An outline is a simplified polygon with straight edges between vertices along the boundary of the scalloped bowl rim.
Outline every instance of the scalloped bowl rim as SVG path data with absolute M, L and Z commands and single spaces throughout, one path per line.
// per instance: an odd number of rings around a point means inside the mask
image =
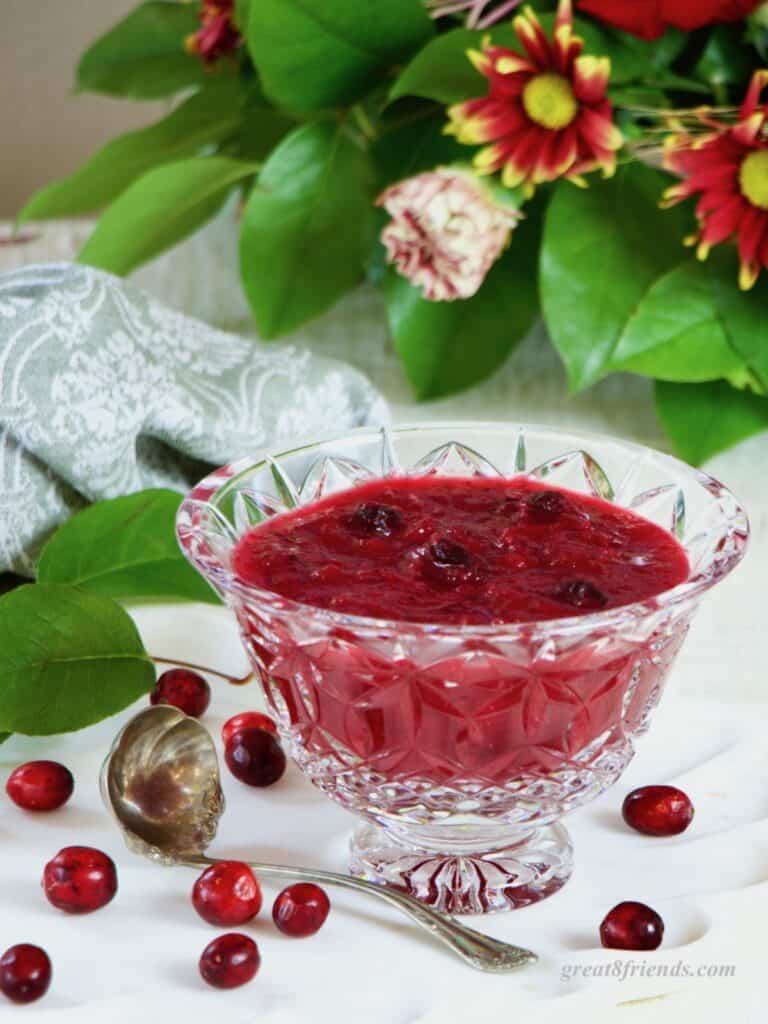
M 694 577 L 647 599 L 584 615 L 519 622 L 468 624 L 415 622 L 410 620 L 378 618 L 341 612 L 294 600 L 239 579 L 229 568 L 219 565 L 227 581 L 219 583 L 223 589 L 236 591 L 245 596 L 279 608 L 284 613 L 306 615 L 351 630 L 369 630 L 450 636 L 489 638 L 589 632 L 608 628 L 632 618 L 643 618 L 684 602 L 692 601 L 727 577 L 744 557 L 750 537 L 749 518 L 739 499 L 715 477 L 669 454 L 639 443 L 595 432 L 512 421 L 441 420 L 397 424 L 393 426 L 365 426 L 342 431 L 276 451 L 268 447 L 260 458 L 243 457 L 214 470 L 199 482 L 183 499 L 177 515 L 177 538 L 184 554 L 192 561 L 187 542 L 179 534 L 179 522 L 202 504 L 213 503 L 223 490 L 232 488 L 238 478 L 282 459 L 356 437 L 380 438 L 385 430 L 391 436 L 412 432 L 447 431 L 456 433 L 453 443 L 461 444 L 461 430 L 518 433 L 532 432 L 541 435 L 565 435 L 577 445 L 583 442 L 588 452 L 589 442 L 614 444 L 640 455 L 651 455 L 669 464 L 671 468 L 688 475 L 705 490 L 715 487 L 731 498 L 735 506 L 731 515 L 724 518 L 725 538 L 740 535 L 741 542 L 716 577 L 706 576 L 704 568 Z M 515 475 L 527 476 L 530 470 Z

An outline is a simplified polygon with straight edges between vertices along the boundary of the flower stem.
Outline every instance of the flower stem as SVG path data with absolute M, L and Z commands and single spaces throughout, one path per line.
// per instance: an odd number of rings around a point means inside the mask
M 243 685 L 252 680 L 253 676 L 252 671 L 242 677 L 233 675 L 202 665 L 177 659 L 171 659 L 148 654 L 149 659 L 157 664 L 171 665 L 203 672 L 216 676 L 227 681 L 233 685 Z

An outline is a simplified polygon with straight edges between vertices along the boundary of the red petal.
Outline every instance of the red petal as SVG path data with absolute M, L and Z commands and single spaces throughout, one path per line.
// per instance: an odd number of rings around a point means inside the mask
M 735 234 L 738 228 L 740 215 L 744 205 L 743 201 L 733 198 L 729 203 L 722 206 L 712 216 L 708 217 L 702 227 L 701 234 L 701 240 L 708 246 L 716 245 Z
M 524 13 L 516 17 L 513 21 L 514 28 L 522 45 L 538 69 L 552 67 L 552 55 L 547 38 L 534 12 L 529 8 Z
M 574 94 L 579 101 L 586 104 L 595 104 L 604 98 L 609 79 L 611 66 L 607 57 L 580 56 L 575 60 L 573 70 L 573 82 Z
M 745 212 L 738 230 L 739 235 L 738 246 L 741 262 L 749 266 L 754 264 L 757 252 L 763 240 L 765 232 L 768 228 L 768 213 L 753 206 L 749 205 Z
M 666 27 L 659 8 L 659 0 L 578 0 L 577 7 L 620 29 L 627 31 L 646 39 L 653 39 L 662 35 Z M 686 0 L 687 2 L 695 4 L 696 0 Z
M 613 151 L 619 149 L 623 143 L 623 139 L 619 130 L 609 118 L 600 115 L 587 107 L 583 107 L 576 122 L 581 140 L 592 150 L 602 150 Z

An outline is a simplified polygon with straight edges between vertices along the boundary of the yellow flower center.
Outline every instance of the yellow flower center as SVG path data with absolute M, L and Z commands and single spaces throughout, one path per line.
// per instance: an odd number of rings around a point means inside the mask
M 565 128 L 574 120 L 578 111 L 578 104 L 568 79 L 554 72 L 545 72 L 537 75 L 525 86 L 522 96 L 524 109 L 532 120 L 545 128 L 553 130 Z
M 768 210 L 768 150 L 759 150 L 750 153 L 742 162 L 739 172 L 739 182 L 742 194 L 755 206 L 764 210 Z

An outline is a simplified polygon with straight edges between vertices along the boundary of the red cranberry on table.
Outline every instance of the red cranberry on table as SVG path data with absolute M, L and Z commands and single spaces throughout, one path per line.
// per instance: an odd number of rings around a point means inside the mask
M 209 706 L 211 693 L 209 683 L 197 673 L 186 669 L 173 669 L 162 673 L 150 695 L 150 704 L 155 705 L 169 705 L 177 708 L 192 718 L 200 718 Z
M 20 1004 L 30 1003 L 42 997 L 46 992 L 50 984 L 52 972 L 50 959 L 44 950 L 32 944 L 23 943 L 10 947 L 0 958 L 0 992 L 10 1000 Z
M 45 866 L 42 884 L 47 898 L 52 905 L 68 913 L 76 914 L 92 912 L 108 904 L 116 894 L 118 886 L 116 867 L 111 858 L 99 850 L 88 847 L 73 846 L 64 848 Z
M 269 715 L 259 712 L 249 711 L 237 714 L 226 721 L 222 728 L 222 741 L 225 746 L 236 732 L 249 728 L 259 728 L 277 736 L 277 727 L 275 722 Z
M 622 810 L 624 821 L 632 828 L 644 834 L 654 836 L 671 836 L 679 834 L 687 829 L 694 817 L 694 808 L 688 796 L 678 788 L 667 785 L 650 785 L 633 790 L 624 800 Z
M 38 760 L 26 763 L 16 768 L 9 777 L 6 784 L 6 791 L 11 800 L 20 808 L 33 811 L 49 811 L 57 809 L 67 802 L 74 790 L 74 780 L 70 771 L 64 766 L 57 762 L 46 760 Z
M 627 901 L 618 904 L 607 914 L 600 926 L 600 937 L 602 946 L 606 948 L 642 951 L 654 950 L 660 946 L 663 938 L 664 924 L 659 914 L 645 904 L 633 901 Z
M 330 910 L 330 901 L 324 890 L 313 883 L 296 883 L 283 890 L 277 897 L 273 906 L 273 920 L 278 929 L 285 934 L 292 937 L 305 937 L 315 934 L 323 925 Z
M 260 965 L 260 956 L 256 943 L 248 936 L 238 933 L 228 933 L 214 939 L 204 950 L 200 958 L 199 965 L 200 974 L 206 982 L 214 987 L 225 989 L 235 988 L 249 982 L 256 974 Z
M 286 767 L 285 755 L 278 741 L 271 733 L 259 728 L 247 728 L 232 734 L 225 748 L 225 760 L 232 774 L 239 780 L 253 787 L 267 787 L 278 781 L 282 776 Z
M 219 926 L 240 925 L 250 920 L 258 914 L 262 903 L 262 896 L 259 884 L 248 864 L 236 861 L 222 861 L 207 868 L 195 882 L 192 892 L 192 902 L 199 915 L 209 923 Z

